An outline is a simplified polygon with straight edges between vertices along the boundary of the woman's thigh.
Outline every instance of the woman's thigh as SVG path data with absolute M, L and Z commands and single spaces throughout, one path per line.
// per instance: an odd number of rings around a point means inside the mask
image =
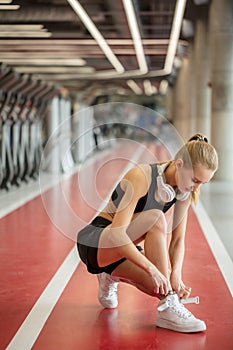
M 164 213 L 160 210 L 156 209 L 152 209 L 144 212 L 134 214 L 133 219 L 130 224 L 127 230 L 127 233 L 130 238 L 132 242 L 138 242 L 139 240 L 144 238 L 147 232 L 152 230 L 156 231 L 158 229 L 160 230 L 164 228 L 165 222 L 165 218 Z
M 135 244 L 137 244 L 145 238 L 146 233 L 152 229 L 155 229 L 156 225 L 160 225 L 159 224 L 160 219 L 165 215 L 159 210 L 150 210 L 143 212 L 134 214 L 133 218 L 130 224 L 127 229 L 127 236 L 122 235 L 122 239 L 118 237 L 118 242 L 116 243 L 111 239 L 111 235 L 114 235 L 114 229 L 111 228 L 111 225 L 103 230 L 100 237 L 98 252 L 97 257 L 99 266 L 104 266 L 122 258 L 123 256 L 119 249 L 119 246 L 132 242 Z M 120 235 L 120 231 L 118 228 L 118 232 Z

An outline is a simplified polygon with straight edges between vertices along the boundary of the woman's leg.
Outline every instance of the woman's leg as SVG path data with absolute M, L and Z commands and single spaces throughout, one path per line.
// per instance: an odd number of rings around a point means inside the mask
M 143 239 L 144 239 L 145 255 L 159 270 L 164 276 L 169 277 L 168 268 L 168 258 L 166 236 L 167 227 L 166 226 L 166 220 L 164 214 L 158 210 L 150 210 L 135 215 L 134 218 L 127 231 L 128 235 L 135 243 Z M 151 295 L 155 295 L 153 291 L 153 284 L 148 274 L 139 267 L 129 261 L 126 261 L 121 264 L 113 271 L 112 276 L 117 276 L 123 279 L 132 281 L 135 286 L 144 292 Z M 117 248 L 101 248 L 98 253 L 98 260 L 99 264 L 107 265 L 121 258 Z M 101 238 L 103 240 L 105 235 L 110 234 L 110 231 L 103 232 Z

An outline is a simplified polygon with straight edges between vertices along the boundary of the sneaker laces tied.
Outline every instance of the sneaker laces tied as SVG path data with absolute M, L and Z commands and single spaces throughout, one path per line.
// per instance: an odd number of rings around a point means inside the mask
M 158 306 L 157 310 L 159 311 L 163 311 L 167 309 L 167 308 L 171 308 L 179 317 L 186 319 L 192 316 L 192 313 L 184 307 L 184 305 L 179 301 L 177 297 L 176 298 L 171 296 L 170 298 L 168 295 L 165 302 Z M 187 300 L 185 303 L 189 303 Z
M 119 283 L 112 278 L 113 277 L 107 276 L 106 277 L 105 284 L 103 289 L 109 296 L 113 296 L 117 291 L 117 288 Z

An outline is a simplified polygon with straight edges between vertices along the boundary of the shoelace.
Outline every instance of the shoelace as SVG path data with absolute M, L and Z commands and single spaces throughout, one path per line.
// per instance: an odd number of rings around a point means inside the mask
M 170 306 L 174 311 L 177 315 L 185 319 L 186 319 L 192 316 L 192 313 L 188 310 L 186 309 L 182 303 L 178 302 L 172 302 Z
M 117 291 L 118 282 L 114 281 L 113 280 L 110 276 L 106 276 L 106 278 L 104 288 L 103 288 L 106 293 L 110 296 L 114 295 Z
M 185 308 L 183 304 L 194 303 L 199 303 L 199 297 L 192 298 L 186 299 L 181 299 L 180 303 L 178 299 L 178 298 L 174 296 L 175 297 L 171 296 L 171 297 L 168 296 L 165 302 L 158 306 L 158 311 L 162 311 L 165 310 L 170 307 L 176 314 L 185 319 L 186 319 L 192 316 L 192 314 L 190 311 Z

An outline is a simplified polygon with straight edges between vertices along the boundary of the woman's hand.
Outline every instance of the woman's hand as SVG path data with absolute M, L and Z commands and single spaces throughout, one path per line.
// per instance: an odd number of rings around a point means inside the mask
M 174 272 L 172 272 L 170 278 L 170 282 L 173 290 L 177 293 L 179 298 L 183 298 L 185 299 L 189 297 L 191 292 L 191 287 L 186 286 L 181 279 L 180 275 L 178 273 Z
M 157 294 L 163 295 L 167 295 L 169 290 L 171 290 L 171 287 L 168 279 L 154 266 L 149 268 L 149 273 L 153 281 L 154 287 L 154 293 Z

